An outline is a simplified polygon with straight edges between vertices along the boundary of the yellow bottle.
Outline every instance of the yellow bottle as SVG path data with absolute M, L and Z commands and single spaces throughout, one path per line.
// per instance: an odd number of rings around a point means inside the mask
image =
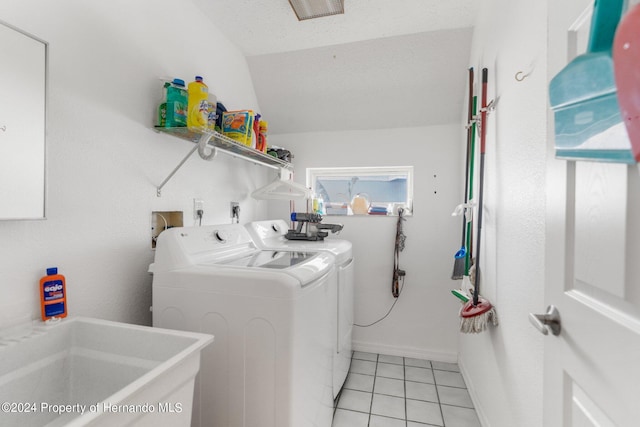
M 208 88 L 201 76 L 195 76 L 195 81 L 188 84 L 188 107 L 187 126 L 190 128 L 195 128 L 204 130 L 207 129 L 208 121 Z
M 260 120 L 259 127 L 259 133 L 256 148 L 259 151 L 266 153 L 267 149 L 267 140 L 268 122 L 265 120 Z

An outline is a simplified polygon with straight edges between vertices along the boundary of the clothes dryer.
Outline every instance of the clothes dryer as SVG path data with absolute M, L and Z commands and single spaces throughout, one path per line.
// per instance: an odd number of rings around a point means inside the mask
M 338 279 L 332 311 L 333 347 L 333 396 L 336 397 L 344 383 L 350 367 L 352 350 L 352 334 L 354 319 L 354 263 L 351 242 L 347 240 L 331 238 L 315 241 L 289 240 L 284 237 L 289 228 L 286 222 L 282 220 L 267 220 L 248 223 L 246 226 L 256 245 L 260 248 L 283 251 L 319 251 L 332 254 L 335 258 Z
M 245 228 L 239 224 L 167 229 L 158 238 L 154 263 L 150 267 L 153 277 L 153 326 L 214 334 L 214 342 L 202 354 L 201 369 L 197 378 L 194 399 L 193 425 L 205 427 L 331 427 L 333 411 L 332 374 L 333 332 L 330 328 L 331 291 L 336 285 L 335 258 L 328 252 L 262 250 L 257 248 Z

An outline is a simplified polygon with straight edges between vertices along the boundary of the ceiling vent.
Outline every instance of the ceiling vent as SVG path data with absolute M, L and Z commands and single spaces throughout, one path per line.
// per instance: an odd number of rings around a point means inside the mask
M 293 9 L 299 21 L 315 18 L 339 14 L 344 14 L 344 0 L 288 0 Z

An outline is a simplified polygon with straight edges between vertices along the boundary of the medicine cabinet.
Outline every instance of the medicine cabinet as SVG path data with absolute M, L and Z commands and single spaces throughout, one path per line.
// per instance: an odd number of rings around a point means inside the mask
M 47 63 L 47 43 L 8 24 L 0 21 L 0 91 L 2 99 L 0 106 L 0 219 L 43 219 L 45 215 L 45 154 Z

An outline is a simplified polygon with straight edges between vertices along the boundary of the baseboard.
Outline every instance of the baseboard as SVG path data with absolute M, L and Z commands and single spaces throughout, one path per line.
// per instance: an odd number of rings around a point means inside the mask
M 492 427 L 483 409 L 480 405 L 476 388 L 470 379 L 468 372 L 464 364 L 464 360 L 458 360 L 458 365 L 473 404 L 480 423 L 482 427 Z
M 434 361 L 452 363 L 457 363 L 457 353 L 443 352 L 433 351 L 420 348 L 406 346 L 402 347 L 367 342 L 353 341 L 352 344 L 352 350 L 357 351 L 384 354 L 388 355 L 430 360 Z

